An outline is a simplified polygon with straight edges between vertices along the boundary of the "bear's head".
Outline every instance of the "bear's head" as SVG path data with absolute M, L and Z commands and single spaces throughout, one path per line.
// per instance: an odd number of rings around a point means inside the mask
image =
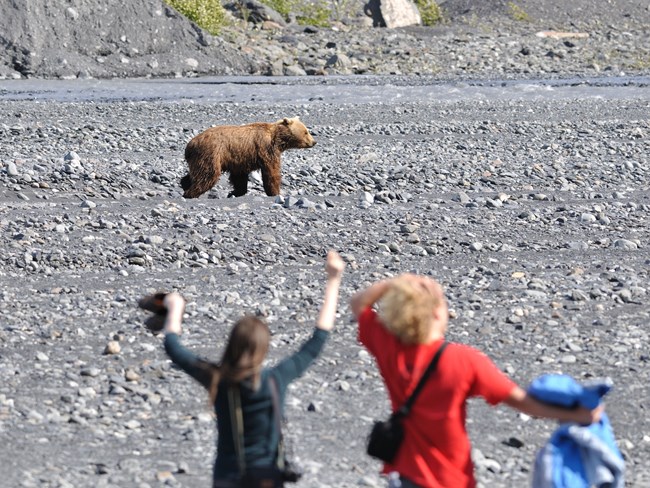
M 282 141 L 284 149 L 297 148 L 310 148 L 314 146 L 316 142 L 305 125 L 300 121 L 298 117 L 292 118 L 285 118 L 275 123 L 278 125 L 280 138 Z

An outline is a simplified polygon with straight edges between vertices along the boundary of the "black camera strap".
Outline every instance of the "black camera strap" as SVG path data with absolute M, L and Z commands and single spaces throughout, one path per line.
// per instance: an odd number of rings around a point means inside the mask
M 443 342 L 434 356 L 427 368 L 424 372 L 417 385 L 407 400 L 393 415 L 402 418 L 408 415 L 415 401 L 422 389 L 428 377 L 435 371 L 441 355 L 448 344 L 445 340 Z

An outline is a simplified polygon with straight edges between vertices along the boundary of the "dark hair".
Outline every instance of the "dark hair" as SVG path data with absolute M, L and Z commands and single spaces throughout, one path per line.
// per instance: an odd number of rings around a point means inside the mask
M 221 360 L 218 364 L 204 362 L 204 366 L 208 369 L 211 375 L 209 391 L 210 401 L 213 405 L 216 401 L 219 383 L 223 380 L 234 383 L 238 383 L 243 380 L 252 377 L 254 388 L 258 388 L 260 370 L 268 350 L 270 338 L 270 332 L 268 326 L 259 318 L 252 316 L 244 316 L 236 322 L 232 329 Z

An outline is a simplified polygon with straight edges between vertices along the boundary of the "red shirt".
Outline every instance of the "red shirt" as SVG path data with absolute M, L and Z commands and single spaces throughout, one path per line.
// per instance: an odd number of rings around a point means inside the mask
M 516 386 L 485 354 L 469 346 L 450 343 L 442 354 L 435 372 L 428 379 L 404 422 L 405 438 L 393 464 L 385 464 L 383 473 L 396 471 L 418 485 L 428 488 L 468 488 L 476 486 L 470 452 L 471 448 L 465 425 L 466 417 L 466 398 L 480 395 L 492 406 L 505 400 Z M 389 394 L 393 410 L 397 410 L 405 402 L 441 344 L 442 340 L 427 344 L 405 345 L 384 327 L 374 310 L 368 308 L 359 315 L 359 340 L 375 358 Z

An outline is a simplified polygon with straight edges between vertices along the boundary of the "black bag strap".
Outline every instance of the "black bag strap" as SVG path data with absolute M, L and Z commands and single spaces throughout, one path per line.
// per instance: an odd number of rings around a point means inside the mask
M 275 379 L 273 376 L 269 376 L 269 384 L 272 398 L 274 413 L 275 424 L 278 432 L 279 439 L 278 446 L 277 465 L 280 470 L 284 469 L 284 444 L 281 425 L 281 413 L 278 387 Z
M 441 355 L 448 343 L 447 342 L 443 342 L 434 356 L 427 368 L 424 372 L 413 392 L 402 406 L 394 415 L 401 417 L 408 415 L 416 399 L 423 387 L 428 377 L 435 371 Z

